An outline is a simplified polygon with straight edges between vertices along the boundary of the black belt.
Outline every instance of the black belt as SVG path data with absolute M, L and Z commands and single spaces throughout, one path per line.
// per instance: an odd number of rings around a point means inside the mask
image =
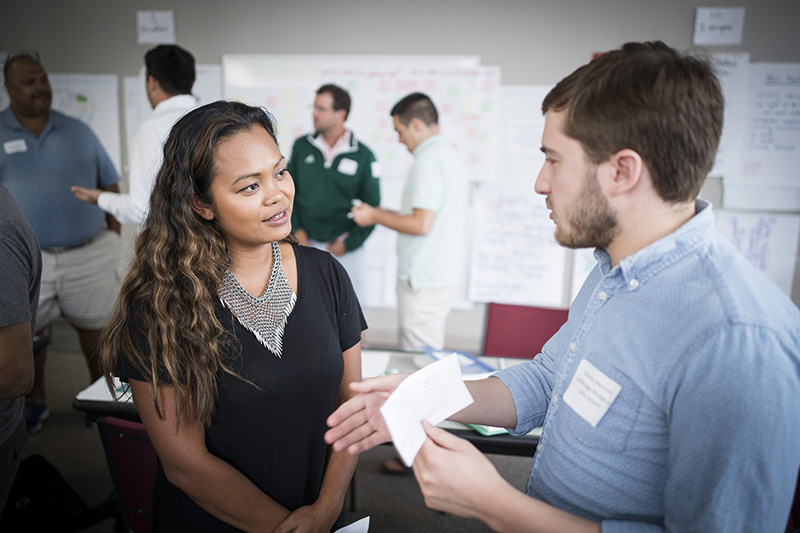
M 52 247 L 42 248 L 42 252 L 43 251 L 50 253 L 57 253 L 64 252 L 77 249 L 85 246 L 91 243 L 95 238 L 95 237 L 90 238 L 90 239 L 83 243 L 71 246 L 61 247 Z

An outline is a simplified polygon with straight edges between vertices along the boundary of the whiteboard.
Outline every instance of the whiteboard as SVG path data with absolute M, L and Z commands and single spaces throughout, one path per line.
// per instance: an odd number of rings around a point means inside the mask
M 121 145 L 118 98 L 118 84 L 116 75 L 64 74 L 51 74 L 49 77 L 53 92 L 52 108 L 72 117 L 80 120 L 88 125 L 99 139 L 119 174 L 121 175 Z

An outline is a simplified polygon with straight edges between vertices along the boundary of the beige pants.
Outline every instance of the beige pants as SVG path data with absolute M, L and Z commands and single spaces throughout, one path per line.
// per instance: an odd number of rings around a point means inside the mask
M 416 290 L 410 287 L 408 280 L 398 280 L 397 289 L 399 328 L 399 342 L 401 350 L 415 351 L 427 346 L 439 350 L 444 348 L 446 325 L 446 318 L 456 302 L 457 288 L 453 287 L 438 289 L 426 289 Z
M 109 230 L 104 230 L 87 245 L 62 251 L 42 251 L 42 277 L 36 328 L 40 330 L 62 315 L 74 326 L 82 329 L 97 330 L 103 326 L 110 314 L 120 290 L 122 273 L 122 242 L 119 235 Z

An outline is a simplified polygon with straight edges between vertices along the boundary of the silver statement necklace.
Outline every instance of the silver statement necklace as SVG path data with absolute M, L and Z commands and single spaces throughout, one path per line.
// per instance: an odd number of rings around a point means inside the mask
M 281 268 L 281 255 L 278 243 L 272 242 L 273 266 L 266 289 L 261 297 L 255 297 L 245 290 L 230 269 L 226 269 L 218 294 L 223 305 L 229 308 L 243 326 L 255 335 L 258 341 L 280 358 L 282 351 L 282 338 L 286 323 L 296 301 L 296 296 Z

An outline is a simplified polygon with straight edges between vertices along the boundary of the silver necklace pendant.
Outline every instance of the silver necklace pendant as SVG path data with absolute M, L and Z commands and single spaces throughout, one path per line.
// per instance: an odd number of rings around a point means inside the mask
M 249 331 L 254 334 L 258 341 L 273 353 L 280 358 L 282 353 L 282 339 L 286 323 L 296 301 L 296 296 L 281 267 L 281 255 L 278 243 L 272 242 L 273 265 L 267 286 L 262 296 L 255 297 L 245 290 L 230 269 L 226 269 L 218 293 L 220 299 L 224 306 L 229 308 L 240 323 Z

